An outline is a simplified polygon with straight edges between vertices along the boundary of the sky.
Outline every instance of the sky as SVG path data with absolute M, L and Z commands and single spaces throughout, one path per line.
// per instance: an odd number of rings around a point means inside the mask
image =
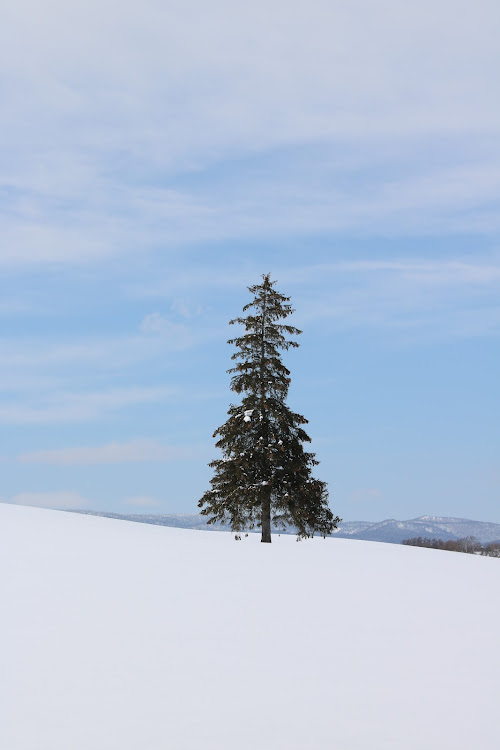
M 250 299 L 247 288 L 270 271 L 279 291 L 291 296 L 302 346 L 284 355 L 293 377 L 288 404 L 308 418 L 312 447 L 321 462 L 315 474 L 329 484 L 331 509 L 347 521 L 444 515 L 500 522 L 499 400 L 500 286 L 500 94 L 499 6 L 497 0 L 425 0 L 411 4 L 390 0 L 269 0 L 244 3 L 192 0 L 85 0 L 4 0 L 0 14 L 0 453 L 1 501 L 55 508 L 83 508 L 128 513 L 194 512 L 211 476 L 207 463 L 218 455 L 212 435 L 237 397 L 229 391 L 231 320 Z

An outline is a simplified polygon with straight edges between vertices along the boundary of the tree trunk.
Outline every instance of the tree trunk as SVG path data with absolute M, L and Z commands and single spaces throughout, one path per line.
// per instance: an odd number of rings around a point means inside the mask
M 264 293 L 262 312 L 262 317 L 260 337 L 260 410 L 263 421 L 263 435 L 264 441 L 263 445 L 267 447 L 268 441 L 267 418 L 266 397 L 265 360 L 266 352 L 265 347 L 266 315 L 267 311 L 266 307 L 267 297 L 266 290 Z M 265 494 L 262 501 L 261 525 L 262 531 L 261 542 L 266 543 L 271 543 L 271 493 L 269 489 Z
M 268 492 L 262 502 L 262 510 L 261 523 L 262 533 L 261 542 L 267 543 L 271 543 L 271 494 L 272 493 Z

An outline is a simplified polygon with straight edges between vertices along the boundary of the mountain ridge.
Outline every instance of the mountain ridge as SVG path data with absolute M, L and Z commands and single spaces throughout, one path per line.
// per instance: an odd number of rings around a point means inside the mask
M 338 530 L 334 531 L 332 537 L 399 544 L 405 539 L 418 536 L 451 540 L 472 536 L 476 538 L 482 543 L 500 541 L 500 524 L 453 517 L 424 515 L 413 519 L 404 520 L 386 519 L 378 522 L 358 521 L 348 521 L 341 523 Z M 103 511 L 85 510 L 72 510 L 71 512 L 150 524 L 196 530 L 228 530 L 227 526 L 220 524 L 207 525 L 204 517 L 196 513 L 172 514 L 123 514 Z M 291 530 L 285 533 L 295 533 Z

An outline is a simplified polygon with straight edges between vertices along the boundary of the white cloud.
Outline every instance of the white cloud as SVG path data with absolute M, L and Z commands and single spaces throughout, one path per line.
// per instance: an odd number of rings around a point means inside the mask
M 58 492 L 32 492 L 20 493 L 8 499 L 2 501 L 20 505 L 44 508 L 61 509 L 78 509 L 89 508 L 90 502 L 76 492 L 66 491 L 60 491 Z
M 486 286 L 500 284 L 500 259 L 492 257 L 473 261 L 468 261 L 459 259 L 439 260 L 434 261 L 406 258 L 387 260 L 382 259 L 372 260 L 361 260 L 317 265 L 295 270 L 291 269 L 286 277 L 292 280 L 309 277 L 322 277 L 326 274 L 332 275 L 343 274 L 353 274 L 369 276 L 378 275 L 379 277 L 385 275 L 399 276 L 418 285 L 423 284 L 450 286 L 455 285 L 472 287 L 477 285 Z
M 151 334 L 160 336 L 172 344 L 177 348 L 181 348 L 188 347 L 192 342 L 192 336 L 185 325 L 172 322 L 163 316 L 158 311 L 145 316 L 141 323 L 141 331 L 146 334 Z
M 354 3 L 273 0 L 242 5 L 219 0 L 207 4 L 197 0 L 158 2 L 75 1 L 67 5 L 57 0 L 6 0 L 0 32 L 0 62 L 5 80 L 0 143 L 5 147 L 1 157 L 4 185 L 0 264 L 78 262 L 151 247 L 171 249 L 180 243 L 270 233 L 367 228 L 375 232 L 430 231 L 471 228 L 486 232 L 498 228 L 497 208 L 498 184 L 498 145 L 495 139 L 500 123 L 497 75 L 500 59 L 497 37 L 499 14 L 497 0 L 445 0 L 403 4 L 398 0 L 360 0 Z M 289 148 L 317 145 L 330 183 L 323 190 L 307 178 L 311 167 L 299 168 L 292 181 L 269 162 L 259 175 L 243 166 L 229 186 L 210 172 L 210 167 Z M 359 152 L 369 166 L 374 154 L 383 155 L 378 177 L 370 176 L 371 195 L 343 188 L 336 165 L 323 158 L 328 145 L 333 153 L 350 154 L 339 174 L 353 174 L 362 186 L 368 182 L 359 172 Z M 450 137 L 461 140 L 451 158 L 452 169 L 421 165 L 417 145 L 436 140 L 439 151 Z M 404 180 L 388 176 L 388 168 L 404 159 L 408 162 Z M 174 182 L 177 174 L 188 178 L 178 190 Z M 295 196 L 286 192 L 291 183 L 302 187 Z M 206 172 L 202 186 L 193 187 L 197 175 Z M 463 211 L 472 205 L 474 216 Z M 478 200 L 487 206 L 479 212 Z
M 497 300 L 500 296 L 500 255 L 496 253 L 443 256 L 435 260 L 401 255 L 384 258 L 378 251 L 374 259 L 362 258 L 357 260 L 305 265 L 292 263 L 287 259 L 275 263 L 274 276 L 279 280 L 279 288 L 288 288 L 297 307 L 297 326 L 310 320 L 330 319 L 339 327 L 379 327 L 402 330 L 406 337 L 411 330 L 417 335 L 434 336 L 478 336 L 494 334 L 499 331 L 500 311 Z M 137 296 L 168 296 L 178 289 L 197 289 L 201 299 L 206 299 L 206 291 L 229 294 L 239 287 L 242 291 L 251 279 L 248 270 L 229 272 L 215 267 L 191 273 L 176 272 L 166 281 L 154 282 L 147 288 L 133 288 L 130 293 Z M 206 335 L 216 335 L 222 340 L 227 332 L 223 329 Z M 256 269 L 254 279 L 259 277 Z
M 99 117 L 104 111 L 112 116 L 111 127 L 123 120 L 123 139 L 145 124 L 154 149 L 162 129 L 164 149 L 157 156 L 164 159 L 196 147 L 241 141 L 273 142 L 376 127 L 421 130 L 441 126 L 468 129 L 475 123 L 484 127 L 498 124 L 498 106 L 485 94 L 496 82 L 498 5 L 492 0 L 480 0 L 473 6 L 463 0 L 424 1 L 405 7 L 396 0 L 360 0 L 354 5 L 315 0 L 290 3 L 278 0 L 244 6 L 216 0 L 208 6 L 198 0 L 161 4 L 152 0 L 117 4 L 114 0 L 71 3 L 71 11 L 56 0 L 45 2 L 42 12 L 34 0 L 9 0 L 9 23 L 3 24 L 3 55 L 8 72 L 27 86 L 36 82 L 40 88 L 33 91 L 37 105 L 46 99 L 77 126 L 80 118 L 84 143 L 92 143 L 96 130 L 110 125 Z M 171 116 L 162 121 L 152 117 L 163 100 Z M 39 124 L 44 125 L 55 115 L 50 108 Z M 17 106 L 30 106 L 18 95 Z M 146 132 L 140 145 L 146 148 Z
M 115 251 L 111 243 L 96 238 L 88 231 L 82 232 L 83 227 L 66 228 L 53 220 L 45 223 L 28 222 L 25 218 L 21 227 L 18 222 L 4 218 L 0 233 L 1 250 L 0 255 L 0 264 L 5 265 L 23 265 L 27 263 L 43 264 L 48 263 L 72 263 L 79 262 L 83 259 L 89 261 L 97 259 L 101 260 Z
M 34 338 L 11 339 L 7 338 L 0 339 L 0 365 L 4 374 L 7 367 L 23 368 L 22 377 L 27 378 L 28 367 L 38 371 L 40 368 L 73 366 L 77 365 L 81 368 L 98 364 L 101 371 L 108 369 L 112 370 L 160 356 L 169 351 L 179 351 L 195 344 L 195 337 L 191 329 L 184 325 L 171 323 L 157 313 L 146 317 L 141 324 L 141 335 L 75 339 L 71 341 L 41 341 L 40 337 Z M 146 334 L 161 334 L 154 337 Z
M 500 265 L 497 256 L 486 256 L 475 260 L 454 258 L 449 260 L 423 260 L 399 258 L 342 262 L 285 270 L 282 279 L 292 285 L 298 284 L 303 290 L 305 280 L 314 291 L 300 300 L 299 327 L 309 320 L 330 319 L 335 326 L 343 329 L 355 327 L 390 329 L 392 334 L 399 330 L 407 342 L 423 337 L 427 340 L 446 337 L 471 337 L 495 335 L 500 332 Z
M 64 466 L 75 465 L 88 465 L 147 462 L 174 462 L 200 456 L 200 451 L 195 447 L 172 446 L 146 439 L 138 439 L 123 443 L 113 443 L 91 446 L 82 446 L 52 450 L 44 450 L 27 453 L 20 455 L 17 460 L 21 463 L 28 463 L 51 464 Z
M 100 419 L 119 409 L 135 405 L 160 402 L 170 398 L 177 392 L 169 387 L 135 387 L 133 388 L 117 388 L 102 392 L 84 393 L 59 393 L 39 398 L 37 402 L 31 402 L 13 403 L 0 405 L 0 423 L 9 424 L 34 424 L 65 423 L 91 421 Z
M 191 319 L 197 317 L 202 313 L 203 309 L 201 304 L 192 302 L 194 301 L 185 297 L 179 297 L 174 299 L 171 305 L 171 310 L 175 313 L 186 319 Z

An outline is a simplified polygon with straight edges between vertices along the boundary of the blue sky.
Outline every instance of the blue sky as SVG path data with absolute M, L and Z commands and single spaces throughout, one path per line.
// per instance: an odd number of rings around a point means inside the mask
M 413 7 L 392 0 L 344 2 L 254 2 L 251 7 L 220 1 L 146 2 L 6 0 L 0 25 L 0 325 L 1 500 L 50 507 L 83 507 L 120 512 L 193 512 L 211 477 L 206 463 L 216 456 L 211 433 L 224 421 L 229 401 L 229 322 L 249 299 L 246 288 L 269 270 L 296 307 L 294 324 L 304 330 L 300 349 L 285 355 L 293 377 L 289 404 L 309 418 L 319 476 L 329 482 L 332 509 L 345 519 L 409 518 L 424 514 L 463 516 L 500 522 L 500 489 L 498 384 L 500 323 L 500 52 L 497 41 L 500 10 L 496 1 L 424 0 Z

